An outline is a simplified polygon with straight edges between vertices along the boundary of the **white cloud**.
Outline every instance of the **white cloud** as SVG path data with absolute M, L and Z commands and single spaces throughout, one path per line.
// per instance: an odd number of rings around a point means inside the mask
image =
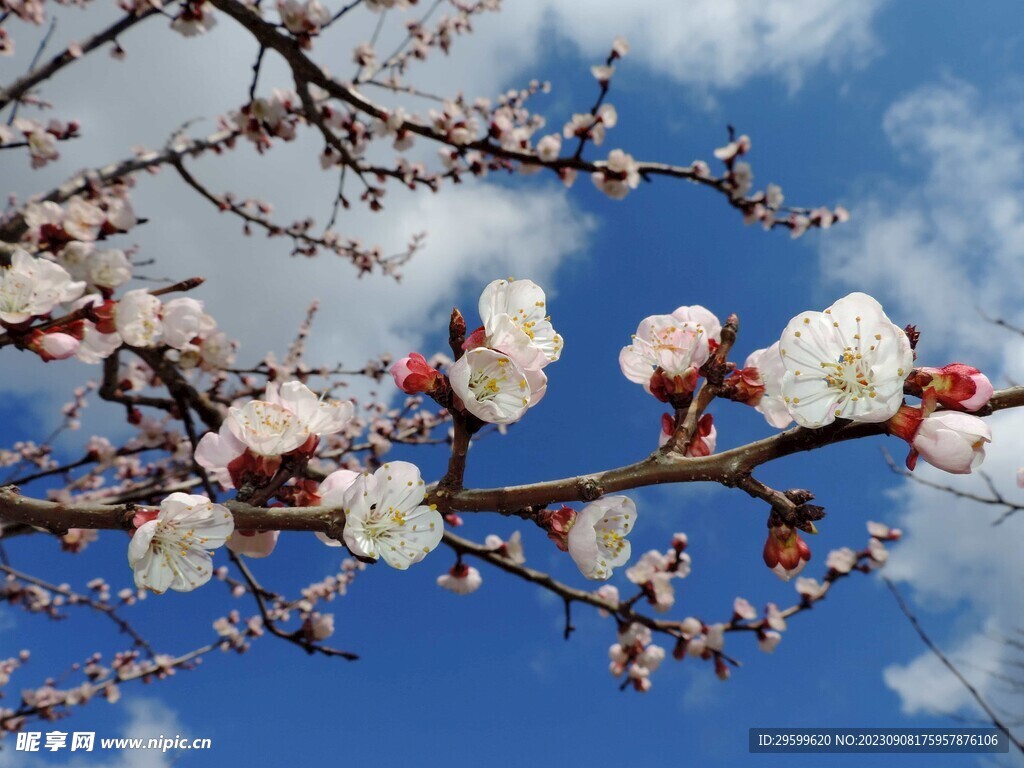
M 769 0 L 753 3 L 742 0 L 689 0 L 685 2 L 666 2 L 662 0 L 633 0 L 627 4 L 616 0 L 590 0 L 584 5 L 547 0 L 532 0 L 520 14 L 544 8 L 559 34 L 574 42 L 588 57 L 604 57 L 616 35 L 623 35 L 631 44 L 630 57 L 678 82 L 702 89 L 710 88 L 733 89 L 762 76 L 779 77 L 794 89 L 821 65 L 859 67 L 877 50 L 871 26 L 884 0 L 801 2 L 797 0 Z
M 89 768 L 168 768 L 175 763 L 177 755 L 189 753 L 145 749 L 103 750 L 100 744 L 101 738 L 130 738 L 147 740 L 165 737 L 173 739 L 180 736 L 190 739 L 201 738 L 214 738 L 209 734 L 193 733 L 183 726 L 176 712 L 157 700 L 150 698 L 133 698 L 117 705 L 122 708 L 127 719 L 121 729 L 115 733 L 103 732 L 96 733 L 92 752 L 70 752 L 70 735 L 65 749 L 56 752 L 42 751 L 38 755 L 22 752 L 14 753 L 14 737 L 10 735 L 4 748 L 0 753 L 0 768 L 74 768 L 83 764 L 84 756 L 94 757 L 101 754 L 107 759 L 103 762 L 88 762 Z M 73 732 L 74 728 L 50 727 L 38 729 L 44 734 L 51 730 L 62 730 L 69 733 Z M 57 763 L 53 758 L 66 758 Z M 94 706 L 104 706 L 102 700 Z
M 945 715 L 975 709 L 977 705 L 968 690 L 932 652 L 926 652 L 904 665 L 890 665 L 882 673 L 886 684 L 901 696 L 901 711 L 911 715 L 923 713 Z M 997 641 L 999 630 L 995 627 L 986 627 L 987 631 L 969 636 L 956 647 L 943 652 L 990 705 L 1000 703 L 1000 682 L 985 669 L 976 666 L 980 659 L 986 668 L 996 662 L 1002 664 L 1009 660 L 1006 647 Z
M 821 268 L 826 280 L 871 293 L 884 302 L 892 317 L 917 323 L 922 332 L 921 361 L 934 366 L 957 359 L 983 367 L 996 382 L 1024 374 L 1024 341 L 983 321 L 977 308 L 1019 324 L 1023 317 L 1018 288 L 1024 281 L 1024 133 L 1014 106 L 986 102 L 974 88 L 957 81 L 917 89 L 894 104 L 885 115 L 884 131 L 912 175 L 908 180 L 875 183 L 848 228 L 821 240 Z M 893 495 L 898 524 L 906 531 L 905 540 L 895 547 L 886 574 L 909 586 L 926 628 L 962 671 L 995 704 L 1010 702 L 996 676 L 1012 673 L 1007 646 L 992 638 L 1015 633 L 1024 614 L 1024 566 L 1020 544 L 1024 516 L 1011 517 L 996 529 L 991 524 L 1003 512 L 907 481 Z M 923 649 L 910 660 L 885 669 L 885 682 L 901 696 L 904 711 L 960 712 L 972 706 L 968 693 L 928 650 Z M 983 469 L 1006 498 L 1021 499 L 1014 475 L 1024 461 L 1024 412 L 1003 412 L 988 418 L 994 436 Z M 917 475 L 988 496 L 983 478 L 947 476 L 921 462 Z
M 934 363 L 943 350 L 974 364 L 1002 364 L 1001 345 L 1011 337 L 982 321 L 978 310 L 1016 322 L 1024 318 L 1018 292 L 1024 278 L 1024 129 L 1011 108 L 985 102 L 976 90 L 958 81 L 918 89 L 893 105 L 886 114 L 883 128 L 912 175 L 909 182 L 884 184 L 882 191 L 867 195 L 855 208 L 851 224 L 821 240 L 821 269 L 830 281 L 874 294 L 889 308 L 898 308 L 901 322 L 916 322 L 923 333 L 921 352 Z

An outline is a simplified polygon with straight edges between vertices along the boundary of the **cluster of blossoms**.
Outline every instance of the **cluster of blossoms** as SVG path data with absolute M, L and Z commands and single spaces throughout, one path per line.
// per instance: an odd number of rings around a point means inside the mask
M 395 363 L 390 370 L 396 385 L 407 394 L 425 393 L 443 403 L 448 395 L 454 395 L 452 406 L 486 423 L 509 424 L 519 420 L 529 408 L 537 404 L 546 393 L 547 377 L 542 369 L 559 359 L 563 346 L 562 337 L 556 333 L 546 312 L 546 298 L 543 290 L 530 280 L 495 280 L 485 288 L 479 300 L 479 311 L 484 324 L 465 338 L 462 356 L 450 366 L 447 377 L 428 365 L 422 355 L 413 353 Z
M 74 121 L 67 123 L 52 119 L 45 125 L 35 120 L 18 118 L 10 125 L 22 135 L 19 142 L 14 131 L 6 125 L 0 126 L 0 146 L 7 146 L 22 142 L 28 149 L 32 169 L 42 168 L 50 162 L 58 160 L 60 155 L 56 147 L 57 142 L 67 140 L 78 136 L 79 125 Z M 0 33 L 0 54 L 4 53 L 3 45 L 5 37 Z
M 303 3 L 296 0 L 278 0 L 277 8 L 282 23 L 288 31 L 297 37 L 302 47 L 307 49 L 311 47 L 311 38 L 319 34 L 320 30 L 331 20 L 331 13 L 317 0 L 307 0 Z
M 862 293 L 852 293 L 821 312 L 805 311 L 790 321 L 778 342 L 749 354 L 742 369 L 727 363 L 721 396 L 755 407 L 772 427 L 782 429 L 794 422 L 808 429 L 823 428 L 838 419 L 866 423 L 884 423 L 888 432 L 907 441 L 911 448 L 906 465 L 913 470 L 919 456 L 948 473 L 968 473 L 980 464 L 992 435 L 986 423 L 970 413 L 984 408 L 994 391 L 986 376 L 975 368 L 957 362 L 940 368 L 914 367 L 917 332 L 894 325 L 876 300 Z M 677 414 L 663 416 L 660 444 L 691 458 L 712 454 L 718 438 L 709 414 L 703 414 L 687 446 L 672 446 L 671 438 L 721 340 L 722 325 L 710 311 L 700 306 L 682 306 L 669 315 L 656 315 L 643 319 L 631 343 L 619 353 L 622 373 L 661 401 L 673 404 Z M 810 495 L 797 504 L 805 519 L 770 518 L 763 559 L 775 573 L 787 580 L 802 570 L 812 553 L 798 531 L 816 532 L 812 521 L 821 517 L 820 508 L 804 504 Z M 718 152 L 727 163 L 746 152 L 747 144 L 742 137 Z M 906 394 L 920 395 L 921 406 L 906 405 Z
M 744 223 L 749 224 L 760 222 L 765 229 L 772 229 L 780 219 L 779 213 L 784 203 L 784 196 L 781 188 L 775 184 L 768 184 L 765 190 L 748 197 L 753 185 L 754 176 L 750 164 L 738 159 L 750 152 L 752 143 L 748 135 L 741 135 L 713 152 L 715 157 L 726 165 L 726 173 L 723 180 L 734 202 L 744 212 Z M 793 211 L 784 222 L 789 228 L 792 239 L 800 237 L 811 227 L 827 229 L 835 223 L 843 223 L 849 220 L 850 214 L 842 205 L 830 209 L 822 206 L 809 211 Z M 691 166 L 698 175 L 706 177 L 711 174 L 705 163 L 698 161 Z
M 670 549 L 664 553 L 657 550 L 649 550 L 636 563 L 626 571 L 626 576 L 631 582 L 639 587 L 647 600 L 656 611 L 665 612 L 675 604 L 674 580 L 686 578 L 691 572 L 691 557 L 685 550 L 688 544 L 687 535 L 677 532 L 673 537 Z
M 610 647 L 609 652 L 610 663 L 609 670 L 615 678 L 626 674 L 626 685 L 631 684 L 638 692 L 648 692 L 652 686 L 650 675 L 657 670 L 666 655 L 663 648 L 652 643 L 652 637 L 650 629 L 640 623 L 632 623 L 620 629 L 618 642 Z
M 298 96 L 294 91 L 282 89 L 274 89 L 270 98 L 257 98 L 229 115 L 229 126 L 241 132 L 243 136 L 254 144 L 260 153 L 271 147 L 273 137 L 279 138 L 285 141 L 292 141 L 296 136 L 296 129 L 299 119 L 299 110 L 301 103 Z
M 20 339 L 21 343 L 47 361 L 75 356 L 86 363 L 98 363 L 125 344 L 143 348 L 152 348 L 162 344 L 174 350 L 173 357 L 184 369 L 201 365 L 209 370 L 223 367 L 233 362 L 235 345 L 217 328 L 216 321 L 203 311 L 203 302 L 187 297 L 176 298 L 165 302 L 145 289 L 130 290 L 118 300 L 111 299 L 114 289 L 131 279 L 131 265 L 124 252 L 116 249 L 96 250 L 91 243 L 75 242 L 63 248 L 57 262 L 16 249 L 9 266 L 0 271 L 0 324 Z M 37 320 L 46 320 L 55 309 L 66 304 L 81 317 L 41 328 L 32 327 Z M 87 288 L 97 292 L 82 295 Z
M 273 492 L 280 498 L 300 504 L 339 507 L 345 515 L 343 542 L 355 556 L 369 560 L 382 559 L 394 568 L 404 569 L 421 560 L 441 542 L 444 520 L 433 505 L 424 505 L 425 487 L 417 467 L 404 461 L 387 463 L 371 475 L 339 468 L 317 485 L 302 480 L 288 487 L 279 487 L 312 458 L 322 437 L 342 430 L 354 415 L 351 402 L 323 401 L 300 382 L 269 383 L 264 400 L 252 400 L 239 407 L 232 407 L 219 432 L 205 434 L 196 448 L 195 459 L 220 484 L 251 494 L 280 480 Z M 209 551 L 225 543 L 233 552 L 251 557 L 265 557 L 273 551 L 280 532 L 235 530 L 230 511 L 204 497 L 177 493 L 166 498 L 158 511 L 139 513 L 128 557 L 139 585 L 160 593 L 169 588 L 185 592 L 204 584 L 211 576 Z M 342 543 L 318 532 L 320 539 L 332 547 Z
M 217 21 L 213 13 L 214 9 L 212 5 L 204 0 L 187 0 L 182 6 L 180 13 L 171 23 L 171 29 L 186 37 L 193 37 L 204 34 L 209 31 L 216 25 Z M 148 4 L 155 0 L 144 0 Z M 142 2 L 142 0 L 136 0 L 136 2 Z

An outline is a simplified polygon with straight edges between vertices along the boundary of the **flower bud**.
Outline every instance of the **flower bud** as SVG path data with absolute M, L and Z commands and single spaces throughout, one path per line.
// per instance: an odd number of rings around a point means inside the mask
M 28 348 L 37 354 L 46 362 L 67 359 L 76 353 L 81 342 L 73 336 L 66 333 L 56 332 L 47 333 L 37 330 L 31 334 L 27 343 Z
M 678 406 L 682 406 L 682 401 L 689 398 L 696 388 L 698 377 L 697 367 L 690 367 L 682 374 L 671 376 L 663 369 L 658 367 L 650 378 L 649 386 L 650 391 L 658 400 Z
M 985 444 L 991 441 L 991 430 L 980 418 L 955 411 L 947 411 L 933 414 L 922 421 L 912 444 L 912 449 L 907 461 L 908 468 L 913 469 L 918 454 L 935 467 L 954 474 L 968 474 L 985 460 Z
M 765 384 L 757 367 L 748 367 L 736 370 L 725 380 L 726 396 L 735 401 L 753 406 L 758 406 L 765 392 Z
M 227 541 L 226 545 L 228 549 L 236 554 L 252 558 L 262 558 L 271 554 L 275 548 L 280 532 L 274 531 L 257 532 L 249 530 L 235 530 Z
M 802 571 L 806 564 L 811 558 L 811 550 L 796 530 L 784 524 L 771 527 L 764 547 L 763 556 L 764 562 L 780 578 L 787 581 Z
M 547 531 L 549 539 L 562 551 L 568 551 L 568 535 L 575 522 L 577 514 L 575 510 L 567 506 L 563 507 L 556 511 L 544 510 L 537 516 L 537 523 Z
M 887 431 L 892 435 L 900 438 L 911 444 L 924 417 L 921 407 L 902 405 L 895 415 L 886 422 Z
M 932 368 L 921 368 L 914 372 L 912 381 L 922 387 L 923 392 L 922 397 L 927 411 L 932 411 L 937 403 L 954 410 L 975 412 L 985 406 L 993 395 L 994 389 L 988 378 L 976 368 L 960 363 L 951 363 L 940 369 Z
M 413 352 L 407 357 L 401 359 L 391 366 L 390 372 L 393 377 L 397 387 L 407 394 L 429 393 L 435 390 L 443 379 L 443 375 L 427 363 L 426 359 L 421 354 Z

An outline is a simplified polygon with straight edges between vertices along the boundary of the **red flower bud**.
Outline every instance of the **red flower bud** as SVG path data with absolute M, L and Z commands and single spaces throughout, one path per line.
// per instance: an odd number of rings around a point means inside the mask
M 951 363 L 940 369 L 926 368 L 916 369 L 912 381 L 922 387 L 923 392 L 922 397 L 926 411 L 931 412 L 937 403 L 954 410 L 974 412 L 984 407 L 992 396 L 994 389 L 987 377 L 977 369 L 961 363 Z
M 576 511 L 568 506 L 564 506 L 557 511 L 545 510 L 537 516 L 537 523 L 548 532 L 548 537 L 561 551 L 568 551 L 567 537 L 576 519 Z
M 764 563 L 783 580 L 788 581 L 794 576 L 801 572 L 806 564 L 811 558 L 811 550 L 796 530 L 785 525 L 778 525 L 770 528 L 763 552 Z
M 428 364 L 425 358 L 418 353 L 413 352 L 407 357 L 403 358 L 391 366 L 390 371 L 398 388 L 407 394 L 429 393 L 435 390 L 443 379 L 443 374 Z
M 660 401 L 669 403 L 681 396 L 687 396 L 692 394 L 696 387 L 698 376 L 697 368 L 690 367 L 683 375 L 670 376 L 660 367 L 655 370 L 650 380 L 650 391 Z
M 735 401 L 754 406 L 759 404 L 764 394 L 765 386 L 758 369 L 753 367 L 735 370 L 725 381 L 726 396 Z

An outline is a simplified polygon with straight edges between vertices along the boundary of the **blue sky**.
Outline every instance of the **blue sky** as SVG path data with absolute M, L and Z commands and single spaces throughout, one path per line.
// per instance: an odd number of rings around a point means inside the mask
M 897 324 L 920 323 L 923 363 L 983 362 L 998 385 L 1024 374 L 1024 346 L 978 321 L 977 305 L 1021 324 L 1021 309 L 1006 285 L 1022 284 L 1018 206 L 1024 184 L 1020 12 L 1016 4 L 873 2 L 840 12 L 850 17 L 822 43 L 792 19 L 789 2 L 763 4 L 780 25 L 750 25 L 730 3 L 714 30 L 697 17 L 690 41 L 676 29 L 641 28 L 614 3 L 596 2 L 592 16 L 574 19 L 540 1 L 510 11 L 511 28 L 531 31 L 522 41 L 500 33 L 499 18 L 478 22 L 484 42 L 472 50 L 484 72 L 464 73 L 471 56 L 453 59 L 472 85 L 497 90 L 538 76 L 555 85 L 543 108 L 554 126 L 591 103 L 595 89 L 589 70 L 617 28 L 630 36 L 635 50 L 618 68 L 610 98 L 621 118 L 602 149 L 621 147 L 639 158 L 685 163 L 724 143 L 726 122 L 751 135 L 756 186 L 775 181 L 794 205 L 843 204 L 853 212 L 849 225 L 796 240 L 744 226 L 716 194 L 660 179 L 615 203 L 583 179 L 567 194 L 546 178 L 495 179 L 427 201 L 399 199 L 391 224 L 356 222 L 384 238 L 426 227 L 433 236 L 404 287 L 411 300 L 393 313 L 331 314 L 314 330 L 313 352 L 358 361 L 374 350 L 443 350 L 447 309 L 456 301 L 473 323 L 478 291 L 496 276 L 533 277 L 549 288 L 551 314 L 567 343 L 542 404 L 503 438 L 489 438 L 471 452 L 466 483 L 484 487 L 554 478 L 634 462 L 656 445 L 661 405 L 618 373 L 617 352 L 643 317 L 693 303 L 742 318 L 737 359 L 774 341 L 793 314 L 826 306 L 852 289 L 874 293 Z M 154 686 L 125 687 L 121 705 L 92 704 L 75 713 L 66 728 L 114 736 L 138 721 L 215 741 L 212 752 L 184 754 L 175 765 L 377 762 L 386 765 L 604 765 L 680 759 L 715 765 L 744 762 L 750 726 L 928 726 L 954 723 L 945 713 L 972 715 L 958 686 L 947 684 L 876 577 L 851 577 L 810 613 L 796 617 L 770 657 L 748 638 L 728 637 L 726 649 L 744 663 L 727 684 L 694 659 L 662 664 L 649 694 L 620 693 L 606 666 L 615 626 L 577 606 L 572 640 L 563 641 L 561 602 L 484 566 L 484 586 L 468 598 L 451 595 L 433 584 L 451 560 L 441 549 L 407 574 L 372 567 L 335 604 L 336 644 L 363 655 L 356 664 L 307 657 L 292 646 L 264 638 L 245 656 L 210 654 L 200 668 Z M 887 472 L 875 440 L 780 460 L 758 473 L 769 485 L 812 488 L 828 512 L 806 573 L 819 578 L 829 549 L 864 546 L 868 519 L 904 526 L 907 540 L 894 546 L 890 570 L 935 638 L 960 658 L 982 689 L 1000 696 L 989 675 L 1008 662 L 984 634 L 1012 629 L 1021 605 L 1020 518 L 992 530 L 992 514 L 907 485 Z M 172 201 L 167 221 L 138 236 L 165 271 L 211 275 L 204 299 L 254 356 L 285 342 L 313 296 L 339 304 L 365 287 L 370 296 L 400 296 L 336 262 L 288 264 L 292 281 L 271 319 L 229 300 L 230 292 L 261 291 L 256 274 L 288 259 L 283 247 L 240 240 L 235 227 L 176 189 L 176 180 L 161 176 L 140 185 L 138 210 Z M 734 596 L 789 606 L 796 595 L 760 562 L 766 508 L 737 490 L 690 486 L 638 490 L 633 552 L 666 547 L 675 530 L 688 533 L 694 572 L 678 584 L 673 616 L 727 621 Z M 30 644 L 34 660 L 11 685 L 17 689 L 94 651 L 120 647 L 105 624 L 85 614 L 60 624 L 5 609 L 0 618 L 0 657 Z M 215 583 L 195 593 L 150 599 L 132 612 L 140 631 L 170 653 L 208 641 L 211 622 L 231 607 L 251 611 Z M 14 564 L 51 580 L 79 585 L 99 573 L 116 588 L 130 584 L 122 536 L 108 533 L 79 557 L 61 554 L 54 541 L 34 536 L 7 546 Z M 253 566 L 261 581 L 291 592 L 337 568 L 339 556 L 307 535 L 284 535 L 274 556 Z M 523 529 L 528 564 L 582 588 L 586 581 L 538 530 L 490 516 L 466 517 L 469 538 Z M 192 85 L 153 106 L 180 118 L 222 111 L 242 98 L 245 65 L 236 62 L 227 102 L 219 83 Z M 176 121 L 150 126 L 137 117 L 115 120 L 73 98 L 76 80 L 68 79 L 66 96 L 111 130 L 90 150 L 112 160 L 138 139 L 127 136 L 133 126 L 155 145 Z M 5 381 L 4 443 L 37 436 L 42 405 L 23 382 Z M 1022 421 L 1010 415 L 999 419 L 987 467 L 1008 494 L 1022 448 Z M 723 404 L 714 408 L 720 447 L 733 446 L 771 433 L 753 409 Z M 324 185 L 313 164 L 314 141 L 297 169 L 298 147 L 283 147 L 272 195 L 288 211 L 288 185 Z M 240 187 L 255 178 L 250 156 L 201 164 L 206 177 Z M 193 44 L 199 65 L 219 59 L 217 37 L 233 41 L 226 19 L 208 40 L 172 42 L 178 54 Z M 25 365 L 26 381 L 63 395 L 74 383 L 42 365 Z M 395 451 L 436 478 L 447 460 L 440 449 Z M 0 156 L 0 175 L 25 191 L 45 186 Z M 157 766 L 152 757 L 96 755 L 80 765 Z M 902 757 L 912 765 L 961 765 L 975 760 L 961 756 Z M 689 44 L 706 47 L 719 66 L 705 72 L 691 62 Z M 834 755 L 813 764 L 860 765 L 863 758 Z M 476 204 L 503 215 L 471 225 Z M 86 429 L 113 413 L 94 403 Z M 759 756 L 759 765 L 788 765 L 792 756 Z M 637 16 L 675 5 L 643 0 Z M 273 321 L 260 337 L 243 327 Z

